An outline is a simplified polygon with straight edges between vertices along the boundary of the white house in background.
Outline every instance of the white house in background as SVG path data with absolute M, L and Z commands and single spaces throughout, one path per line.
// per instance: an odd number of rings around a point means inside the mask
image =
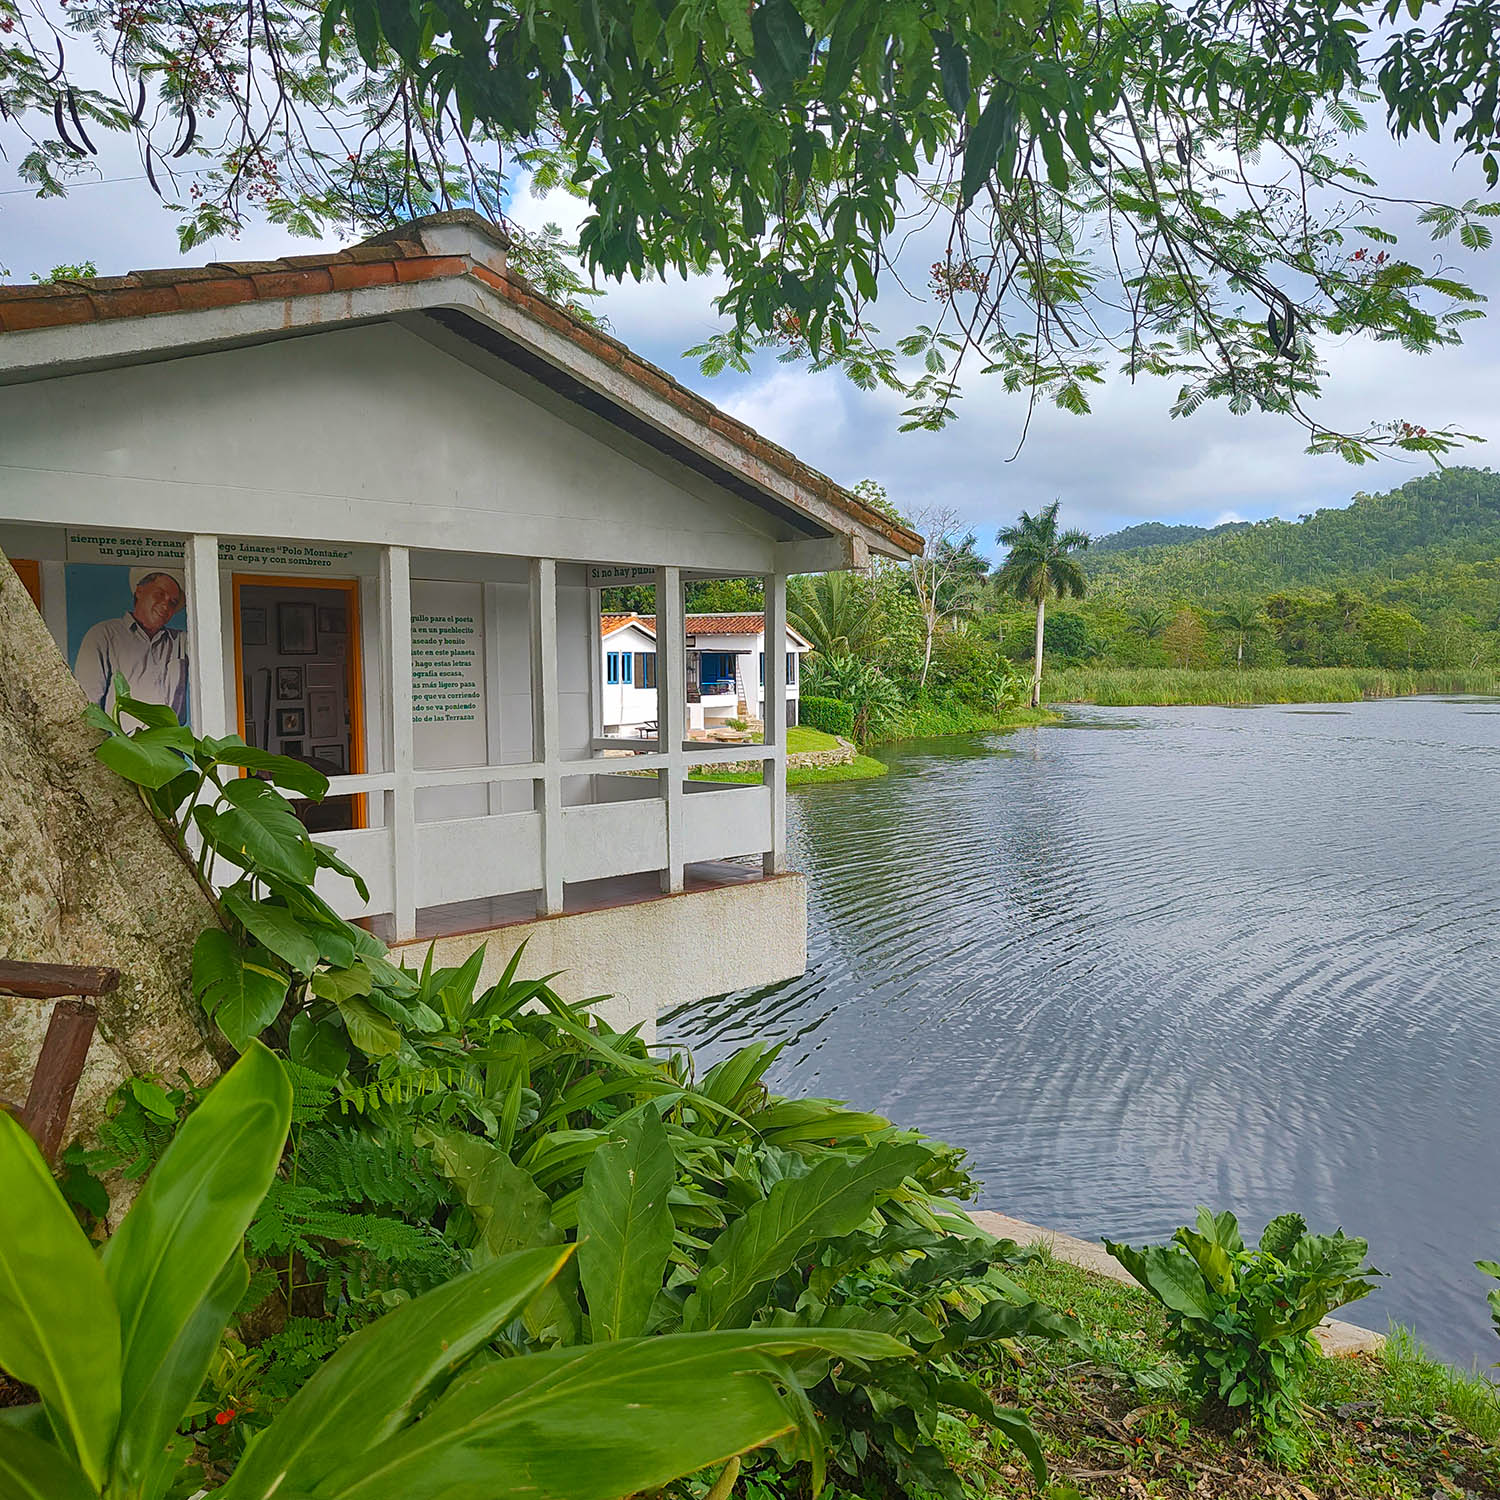
M 684 623 L 686 650 L 687 724 L 690 733 L 724 725 L 729 719 L 762 720 L 765 700 L 764 612 L 752 613 L 687 614 Z M 633 614 L 605 614 L 601 620 L 600 702 L 605 733 L 655 732 L 657 718 L 656 616 Z M 797 724 L 801 676 L 800 657 L 813 648 L 791 625 L 785 627 L 786 725 Z
M 684 585 L 695 578 L 761 577 L 771 638 L 784 635 L 786 576 L 911 556 L 921 540 L 533 290 L 508 269 L 505 235 L 469 212 L 436 214 L 343 251 L 0 290 L 0 542 L 72 664 L 95 625 L 151 678 L 185 651 L 192 723 L 315 762 L 333 777 L 329 800 L 306 815 L 369 882 L 367 901 L 344 879 L 319 880 L 327 899 L 418 959 L 428 943 L 445 964 L 486 942 L 491 974 L 524 937 L 536 971 L 562 970 L 565 994 L 618 996 L 610 1019 L 650 1024 L 659 1005 L 795 976 L 805 965 L 805 885 L 784 865 L 786 654 L 767 660 L 764 745 L 716 747 L 689 739 Z M 599 672 L 601 588 L 647 580 L 658 598 L 655 738 L 606 735 Z M 763 782 L 738 788 L 688 779 L 692 766 L 759 757 Z M 159 608 L 180 592 L 185 607 L 163 626 Z

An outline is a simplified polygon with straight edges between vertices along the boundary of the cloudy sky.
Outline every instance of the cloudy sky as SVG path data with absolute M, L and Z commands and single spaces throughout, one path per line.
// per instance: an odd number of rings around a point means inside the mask
M 889 393 L 864 394 L 834 372 L 811 375 L 764 355 L 749 376 L 704 377 L 681 352 L 721 326 L 712 309 L 713 284 L 673 282 L 613 286 L 597 305 L 619 337 L 705 395 L 845 484 L 872 477 L 908 512 L 930 505 L 954 506 L 990 550 L 996 526 L 1057 497 L 1069 522 L 1098 534 L 1145 519 L 1212 523 L 1225 518 L 1295 517 L 1320 506 L 1345 504 L 1354 491 L 1387 489 L 1428 469 L 1421 457 L 1355 468 L 1336 458 L 1307 456 L 1302 429 L 1260 416 L 1236 418 L 1219 406 L 1178 421 L 1167 416 L 1175 388 L 1170 382 L 1112 383 L 1095 391 L 1093 415 L 1081 418 L 1040 406 L 1019 457 L 1012 458 L 1025 418 L 1025 400 L 1000 391 L 994 378 L 969 381 L 959 419 L 941 433 L 899 433 L 902 399 Z M 37 201 L 0 160 L 0 266 L 20 282 L 57 264 L 93 259 L 102 275 L 179 263 L 174 220 L 150 191 L 129 145 L 113 142 L 101 159 L 101 181 L 78 185 L 66 200 Z M 1324 415 L 1329 425 L 1350 428 L 1400 417 L 1431 427 L 1451 424 L 1490 440 L 1465 461 L 1500 466 L 1500 362 L 1500 322 L 1471 323 L 1465 347 L 1418 358 L 1391 346 L 1358 340 L 1333 350 Z M 1487 195 L 1479 172 L 1427 141 L 1397 146 L 1373 132 L 1356 147 L 1387 193 L 1455 201 Z M 1401 253 L 1424 265 L 1440 253 L 1478 288 L 1500 295 L 1500 250 L 1476 257 L 1450 241 L 1438 249 L 1400 212 L 1384 221 L 1402 234 Z M 311 245 L 269 225 L 190 253 L 190 263 L 307 253 Z M 512 208 L 522 223 L 575 220 L 579 209 L 564 197 L 535 202 L 522 190 Z M 925 311 L 891 286 L 883 291 L 878 320 L 889 334 L 922 319 Z

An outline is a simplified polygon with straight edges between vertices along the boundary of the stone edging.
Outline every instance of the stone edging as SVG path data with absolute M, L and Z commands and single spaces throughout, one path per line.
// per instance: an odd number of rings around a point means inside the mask
M 853 743 L 841 736 L 834 736 L 838 741 L 838 748 L 834 750 L 789 753 L 786 758 L 787 768 L 829 767 L 852 764 L 857 752 Z M 715 765 L 711 769 L 736 774 L 760 774 L 763 762 L 753 761 L 724 763 Z
M 981 1229 L 1000 1238 L 1009 1238 L 1022 1245 L 1043 1244 L 1059 1260 L 1126 1285 L 1136 1286 L 1134 1279 L 1100 1244 L 1048 1229 L 992 1211 L 974 1210 L 968 1215 Z M 1330 1318 L 1324 1320 L 1314 1332 L 1326 1355 L 1378 1354 L 1387 1341 L 1383 1334 Z

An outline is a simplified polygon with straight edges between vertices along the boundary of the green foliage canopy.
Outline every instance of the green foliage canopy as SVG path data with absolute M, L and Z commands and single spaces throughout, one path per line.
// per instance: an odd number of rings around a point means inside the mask
M 1478 300 L 1460 277 L 1393 241 L 1375 185 L 1345 151 L 1368 89 L 1378 89 L 1394 132 L 1450 133 L 1495 178 L 1495 0 L 1408 0 L 1403 30 L 1381 30 L 1402 9 L 1397 0 L 1231 0 L 1226 6 L 979 0 L 650 0 L 416 0 L 406 7 L 377 0 L 146 0 L 126 8 L 0 0 L 10 39 L 0 53 L 1 135 L 44 196 L 85 172 L 99 133 L 133 134 L 151 180 L 181 213 L 185 245 L 231 230 L 257 212 L 307 234 L 328 223 L 370 228 L 458 202 L 501 216 L 511 168 L 588 198 L 578 249 L 587 271 L 606 277 L 723 272 L 727 330 L 696 350 L 709 370 L 744 366 L 754 344 L 905 392 L 907 426 L 940 427 L 955 414 L 963 362 L 1079 414 L 1110 369 L 1171 380 L 1182 416 L 1211 400 L 1286 414 L 1307 427 L 1314 447 L 1361 461 L 1381 446 L 1440 453 L 1463 435 L 1401 415 L 1352 432 L 1329 432 L 1310 410 L 1324 377 L 1319 347 L 1360 331 L 1422 351 L 1457 341 Z M 883 272 L 902 271 L 900 244 L 919 225 L 941 249 L 927 276 L 928 321 L 886 333 L 872 319 Z M 555 230 L 517 238 L 514 261 L 552 294 L 579 307 L 591 289 L 572 271 Z M 1430 232 L 1482 250 L 1500 203 L 1421 204 Z M 113 65 L 108 87 L 78 65 L 96 51 Z M 183 166 L 196 173 L 191 195 L 169 174 Z

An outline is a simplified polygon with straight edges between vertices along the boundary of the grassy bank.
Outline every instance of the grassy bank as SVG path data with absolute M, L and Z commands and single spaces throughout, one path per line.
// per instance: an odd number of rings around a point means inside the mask
M 1008 1272 L 1030 1297 L 1078 1318 L 1095 1346 L 1093 1357 L 1081 1357 L 1077 1346 L 1030 1341 L 986 1370 L 987 1382 L 999 1403 L 1023 1407 L 1041 1434 L 1052 1479 L 1050 1499 L 1215 1500 L 1427 1500 L 1434 1496 L 1500 1496 L 1500 1401 L 1488 1382 L 1458 1374 L 1426 1359 L 1410 1338 L 1397 1333 L 1382 1355 L 1318 1359 L 1305 1388 L 1301 1463 L 1293 1470 L 1270 1463 L 1251 1441 L 1206 1421 L 1180 1393 L 1176 1364 L 1161 1340 L 1165 1324 L 1160 1307 L 1139 1291 L 1048 1258 Z M 1038 1492 L 1013 1448 L 991 1442 L 982 1429 L 968 1428 L 953 1434 L 951 1453 L 976 1493 L 998 1500 L 1036 1500 Z
M 856 755 L 852 764 L 825 766 L 788 766 L 787 782 L 788 788 L 795 788 L 869 779 L 885 775 L 888 769 L 882 762 L 866 755 Z M 838 749 L 838 740 L 833 736 L 805 726 L 795 726 L 788 729 L 787 749 L 790 754 L 823 752 Z M 690 779 L 739 785 L 752 784 L 760 778 L 756 773 L 703 769 L 690 772 Z
M 1394 670 L 1351 668 L 1144 669 L 1076 668 L 1057 670 L 1044 678 L 1044 695 L 1050 704 L 1075 702 L 1114 706 L 1220 705 L 1340 702 L 1413 694 L 1500 693 L 1500 675 L 1491 670 L 1479 671 Z
M 1025 706 L 997 712 L 950 704 L 917 703 L 907 706 L 882 732 L 874 743 L 891 743 L 905 740 L 968 734 L 999 732 L 1024 726 L 1057 723 L 1057 715 L 1044 708 L 1037 711 Z

